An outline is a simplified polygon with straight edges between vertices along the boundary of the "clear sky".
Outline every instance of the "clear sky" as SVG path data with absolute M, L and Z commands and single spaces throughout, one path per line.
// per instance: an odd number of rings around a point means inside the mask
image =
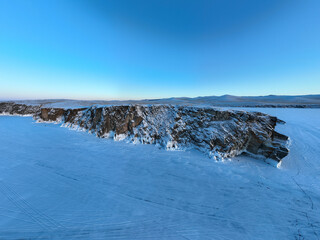
M 133 99 L 190 96 L 188 97 L 230 94 L 234 95 L 303 94 L 320 94 L 320 0 L 156 0 L 0 0 L 0 99 L 68 98 L 73 99 Z

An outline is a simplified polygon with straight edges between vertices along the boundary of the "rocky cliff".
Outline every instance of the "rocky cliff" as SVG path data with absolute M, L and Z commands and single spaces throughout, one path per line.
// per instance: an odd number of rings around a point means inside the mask
M 116 140 L 126 140 L 135 143 L 154 144 L 167 149 L 196 149 L 206 153 L 215 159 L 222 159 L 236 156 L 244 152 L 268 159 L 272 159 L 278 162 L 288 154 L 288 150 L 286 146 L 288 137 L 281 134 L 275 131 L 276 124 L 282 122 L 276 118 L 259 112 L 251 112 L 228 110 L 222 110 L 206 107 L 176 106 L 166 105 L 130 105 L 93 107 L 73 109 L 53 108 L 44 108 L 33 106 L 10 106 L 3 111 L 4 107 L 0 104 L 0 111 L 14 114 L 19 113 L 20 115 L 24 111 L 28 114 L 33 114 L 35 119 L 39 121 L 57 121 L 68 127 L 83 129 L 104 138 L 112 138 Z
M 34 105 L 18 104 L 14 102 L 0 102 L 0 114 L 5 115 L 28 115 L 33 116 L 38 112 L 40 111 L 41 106 L 39 105 Z

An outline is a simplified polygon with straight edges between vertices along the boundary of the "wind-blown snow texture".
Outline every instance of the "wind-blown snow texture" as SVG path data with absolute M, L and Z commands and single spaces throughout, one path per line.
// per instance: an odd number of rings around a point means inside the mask
M 299 239 L 318 240 L 320 235 L 320 166 L 319 162 L 320 150 L 320 109 L 255 109 L 278 117 L 286 121 L 287 125 L 278 125 L 277 130 L 291 138 L 290 154 L 282 160 L 280 170 L 262 162 L 245 156 L 234 157 L 232 161 L 215 162 L 196 151 L 164 151 L 149 145 L 136 145 L 102 139 L 83 132 L 72 131 L 57 124 L 36 124 L 32 119 L 10 116 L 0 116 L 0 239 L 62 239 L 75 240 L 128 239 L 132 240 L 151 239 L 177 240 L 216 239 Z

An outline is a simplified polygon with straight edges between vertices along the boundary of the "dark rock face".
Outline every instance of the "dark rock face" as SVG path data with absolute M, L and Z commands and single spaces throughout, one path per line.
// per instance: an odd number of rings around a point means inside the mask
M 217 160 L 236 156 L 244 152 L 274 160 L 278 162 L 288 155 L 287 143 L 288 137 L 275 131 L 275 127 L 277 123 L 284 123 L 275 117 L 257 112 L 251 112 L 228 110 L 222 110 L 206 107 L 176 106 L 164 105 L 126 105 L 82 108 L 74 109 L 52 108 L 40 108 L 40 106 L 29 106 L 21 104 L 16 104 L 0 103 L 0 113 L 19 114 L 33 114 L 38 121 L 59 121 L 68 127 L 84 129 L 95 134 L 99 137 L 111 137 L 117 140 L 121 140 L 125 139 L 134 143 L 155 144 L 167 149 L 189 149 L 193 148 L 199 150 L 208 154 Z
M 112 137 L 116 140 L 126 139 L 131 142 L 149 144 L 155 144 L 168 149 L 183 149 L 194 148 L 207 153 L 214 158 L 218 159 L 232 157 L 240 154 L 246 152 L 279 161 L 288 154 L 288 150 L 286 146 L 287 137 L 275 131 L 275 125 L 281 121 L 276 118 L 265 114 L 256 112 L 252 113 L 241 111 L 226 111 L 209 108 L 201 108 L 184 106 L 154 105 L 142 106 L 144 105 L 129 105 L 125 106 L 92 107 L 79 109 L 41 109 L 38 115 L 38 118 L 45 121 L 56 121 L 60 119 L 66 127 L 81 128 L 95 134 L 99 137 Z
M 62 116 L 64 116 L 65 111 L 64 109 L 56 108 L 41 108 L 37 113 L 41 118 L 44 121 L 59 121 Z
M 40 109 L 40 106 L 38 105 L 33 105 L 17 104 L 13 102 L 0 102 L 0 114 L 19 115 L 33 115 L 37 113 Z

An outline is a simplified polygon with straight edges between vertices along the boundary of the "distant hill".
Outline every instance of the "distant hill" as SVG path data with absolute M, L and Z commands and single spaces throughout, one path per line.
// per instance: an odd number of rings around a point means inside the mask
M 58 99 L 28 100 L 17 100 L 13 102 L 24 103 L 32 105 L 42 105 L 48 107 L 66 107 L 71 108 L 94 105 L 112 105 L 135 104 L 163 104 L 186 105 L 207 105 L 223 107 L 285 107 L 308 108 L 320 108 L 320 94 L 318 95 L 295 95 L 291 96 L 283 95 L 254 96 L 235 96 L 231 95 L 213 96 L 205 96 L 192 98 L 184 97 L 178 97 L 158 99 L 129 100 L 119 101 L 121 100 L 110 100 L 106 101 L 100 100 L 80 100 Z

